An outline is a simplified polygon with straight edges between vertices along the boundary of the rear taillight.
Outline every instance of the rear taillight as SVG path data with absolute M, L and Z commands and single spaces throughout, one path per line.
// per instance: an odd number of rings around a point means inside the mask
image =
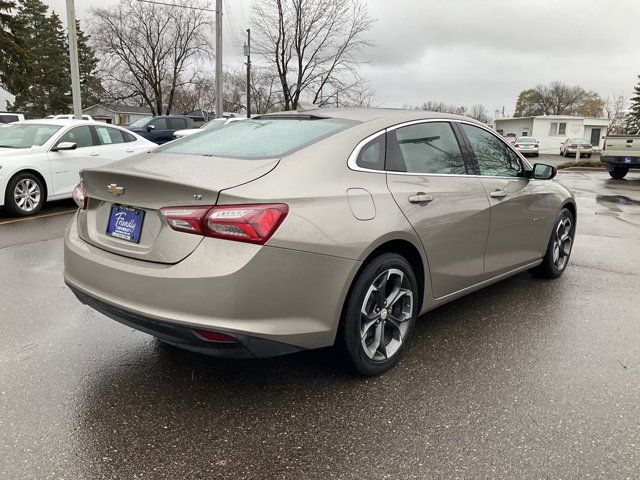
M 516 147 L 514 148 L 518 148 L 521 146 L 518 144 L 513 145 Z
M 74 190 L 72 194 L 73 199 L 77 205 L 81 210 L 86 210 L 88 201 L 88 197 L 86 192 L 83 187 L 82 184 L 78 184 Z
M 288 214 L 288 206 L 284 204 L 253 204 L 249 205 L 243 205 L 192 207 L 169 207 L 159 210 L 172 229 L 183 232 L 206 236 L 259 244 L 264 244 L 273 234 Z
M 539 144 L 534 144 L 534 148 L 539 148 Z

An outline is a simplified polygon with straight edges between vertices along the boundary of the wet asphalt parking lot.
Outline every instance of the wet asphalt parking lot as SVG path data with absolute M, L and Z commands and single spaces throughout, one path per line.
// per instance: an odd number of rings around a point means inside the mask
M 635 479 L 640 476 L 640 172 L 632 171 L 624 181 L 611 180 L 604 171 L 561 172 L 557 179 L 574 190 L 579 206 L 578 232 L 570 267 L 558 281 L 541 281 L 522 274 L 444 306 L 420 319 L 411 347 L 398 367 L 378 379 L 353 377 L 330 349 L 259 361 L 213 359 L 167 347 L 148 336 L 108 319 L 80 304 L 62 282 L 62 237 L 73 203 L 61 201 L 48 207 L 45 217 L 23 222 L 0 219 L 0 479 L 199 478 L 304 479 L 516 478 Z

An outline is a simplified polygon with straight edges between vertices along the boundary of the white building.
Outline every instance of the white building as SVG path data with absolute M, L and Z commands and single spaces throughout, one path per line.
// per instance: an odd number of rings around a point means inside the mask
M 559 153 L 561 143 L 568 138 L 583 138 L 588 141 L 597 149 L 602 147 L 605 135 L 610 121 L 604 118 L 596 118 L 554 115 L 544 115 L 531 117 L 496 119 L 493 124 L 496 131 L 511 141 L 521 136 L 531 136 L 538 140 L 540 148 L 540 153 L 547 154 Z
M 137 120 L 147 116 L 151 116 L 151 111 L 149 107 L 132 106 L 116 104 L 98 104 L 83 109 L 83 113 L 91 116 L 95 120 L 117 125 L 129 125 Z

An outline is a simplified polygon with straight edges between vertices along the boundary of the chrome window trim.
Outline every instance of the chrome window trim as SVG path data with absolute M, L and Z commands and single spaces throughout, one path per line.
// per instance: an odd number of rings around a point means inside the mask
M 449 177 L 482 178 L 515 179 L 531 180 L 523 177 L 480 175 L 456 174 L 434 173 L 422 173 L 400 172 L 364 168 L 357 165 L 357 159 L 363 147 L 371 141 L 382 135 L 394 130 L 408 126 L 425 123 L 440 123 L 444 122 L 449 123 L 467 124 L 485 130 L 497 138 L 513 152 L 520 160 L 525 170 L 530 170 L 533 168 L 524 157 L 523 155 L 491 129 L 481 124 L 465 120 L 442 118 L 434 118 L 430 119 L 425 119 L 409 121 L 388 127 L 367 137 L 357 144 L 348 159 L 347 164 L 350 170 L 372 173 L 398 175 L 423 176 L 442 176 Z

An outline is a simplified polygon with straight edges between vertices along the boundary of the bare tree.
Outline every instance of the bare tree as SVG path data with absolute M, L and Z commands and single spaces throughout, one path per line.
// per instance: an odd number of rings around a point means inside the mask
M 422 110 L 441 113 L 448 113 L 452 114 L 465 115 L 467 112 L 466 107 L 462 106 L 458 106 L 451 104 L 447 104 L 443 102 L 433 101 L 430 100 L 425 102 L 421 105 L 416 108 Z
M 470 107 L 467 112 L 467 116 L 477 120 L 480 122 L 487 124 L 491 122 L 491 119 L 487 110 L 485 106 L 481 104 L 475 104 Z
M 296 108 L 301 97 L 316 103 L 320 100 L 324 90 L 344 92 L 346 87 L 357 85 L 356 74 L 362 49 L 372 44 L 365 37 L 366 32 L 371 28 L 373 21 L 369 15 L 363 0 L 263 0 L 253 4 L 252 21 L 253 27 L 257 34 L 254 43 L 257 52 L 277 73 L 282 89 L 283 105 L 286 110 Z
M 107 93 L 114 99 L 136 99 L 147 104 L 154 115 L 171 112 L 174 105 L 176 91 L 196 80 L 197 64 L 210 50 L 205 31 L 211 28 L 210 17 L 196 7 L 207 7 L 209 3 L 198 0 L 174 0 L 168 5 L 138 2 L 134 0 L 122 0 L 115 8 L 96 8 L 91 10 L 90 30 L 96 52 L 100 58 L 100 68 Z

